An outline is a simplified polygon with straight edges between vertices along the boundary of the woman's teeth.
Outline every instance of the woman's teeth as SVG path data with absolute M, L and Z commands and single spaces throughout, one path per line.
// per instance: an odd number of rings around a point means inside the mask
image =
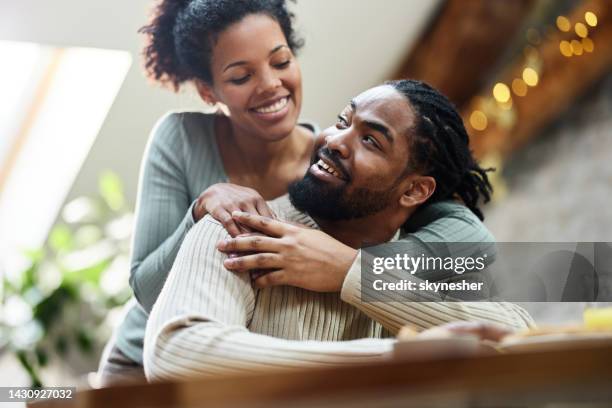
M 287 105 L 289 97 L 284 97 L 273 104 L 266 106 L 254 109 L 256 112 L 261 113 L 272 113 L 277 112 L 284 108 Z
M 327 164 L 320 159 L 317 163 L 317 164 L 321 169 L 326 171 L 331 174 L 339 178 L 340 178 L 340 174 L 337 171 Z

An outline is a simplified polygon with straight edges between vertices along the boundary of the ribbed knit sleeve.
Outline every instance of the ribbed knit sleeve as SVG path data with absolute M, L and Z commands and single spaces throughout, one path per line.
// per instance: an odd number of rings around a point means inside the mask
M 141 169 L 136 210 L 136 222 L 132 245 L 130 284 L 138 301 L 146 311 L 150 311 L 160 292 L 186 234 L 194 223 L 192 215 L 192 203 L 189 196 L 186 170 L 185 148 L 181 114 L 172 113 L 162 118 L 154 128 L 147 147 Z
M 445 302 L 441 301 L 427 302 L 421 297 L 412 302 L 408 301 L 396 302 L 390 300 L 378 302 L 362 302 L 361 295 L 362 275 L 362 252 L 360 250 L 345 279 L 341 293 L 342 300 L 356 307 L 373 319 L 395 334 L 403 325 L 409 324 L 423 329 L 457 320 L 472 320 L 493 322 L 514 328 L 522 328 L 535 325 L 533 320 L 526 311 L 519 306 L 508 302 Z M 416 257 L 422 255 L 437 257 L 448 256 L 444 245 L 428 245 L 432 243 L 468 243 L 481 244 L 472 246 L 469 255 L 476 257 L 484 255 L 486 251 L 490 257 L 495 255 L 494 238 L 485 226 L 471 211 L 461 204 L 448 201 L 430 205 L 412 217 L 408 226 L 413 232 L 403 232 L 394 244 L 387 243 L 377 246 L 377 254 L 384 254 L 386 250 L 392 257 L 401 247 L 401 253 L 411 254 Z M 394 270 L 385 272 L 391 281 L 398 281 L 404 279 L 417 281 L 418 277 L 411 275 L 409 271 Z M 441 280 L 449 278 L 448 276 L 426 276 L 430 280 Z M 437 295 L 432 293 L 431 300 L 437 300 Z

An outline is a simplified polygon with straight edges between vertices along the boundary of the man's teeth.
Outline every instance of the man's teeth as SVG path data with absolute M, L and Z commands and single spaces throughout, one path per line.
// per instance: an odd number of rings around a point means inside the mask
M 284 108 L 287 104 L 288 100 L 288 97 L 284 97 L 276 102 L 274 104 L 258 108 L 255 109 L 256 112 L 261 113 L 271 113 L 279 111 Z
M 327 164 L 320 159 L 317 163 L 318 166 L 329 173 L 339 178 L 340 178 L 340 174 L 337 171 Z

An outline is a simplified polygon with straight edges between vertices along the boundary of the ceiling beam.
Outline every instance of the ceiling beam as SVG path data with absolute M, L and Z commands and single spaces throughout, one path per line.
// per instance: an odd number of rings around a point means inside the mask
M 463 105 L 486 84 L 492 70 L 504 52 L 509 39 L 513 39 L 534 4 L 534 0 L 487 0 L 483 1 L 449 0 L 444 3 L 428 29 L 424 33 L 414 49 L 400 67 L 394 78 L 414 78 L 427 82 L 442 92 L 459 107 Z

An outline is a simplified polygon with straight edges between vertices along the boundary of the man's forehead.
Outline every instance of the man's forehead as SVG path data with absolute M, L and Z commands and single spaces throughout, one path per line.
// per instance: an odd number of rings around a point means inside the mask
M 414 119 L 414 114 L 412 109 L 408 100 L 391 86 L 387 85 L 381 85 L 367 90 L 355 97 L 352 101 L 357 113 L 366 115 L 371 118 L 378 118 L 394 128 L 398 132 L 402 132 L 411 127 Z

